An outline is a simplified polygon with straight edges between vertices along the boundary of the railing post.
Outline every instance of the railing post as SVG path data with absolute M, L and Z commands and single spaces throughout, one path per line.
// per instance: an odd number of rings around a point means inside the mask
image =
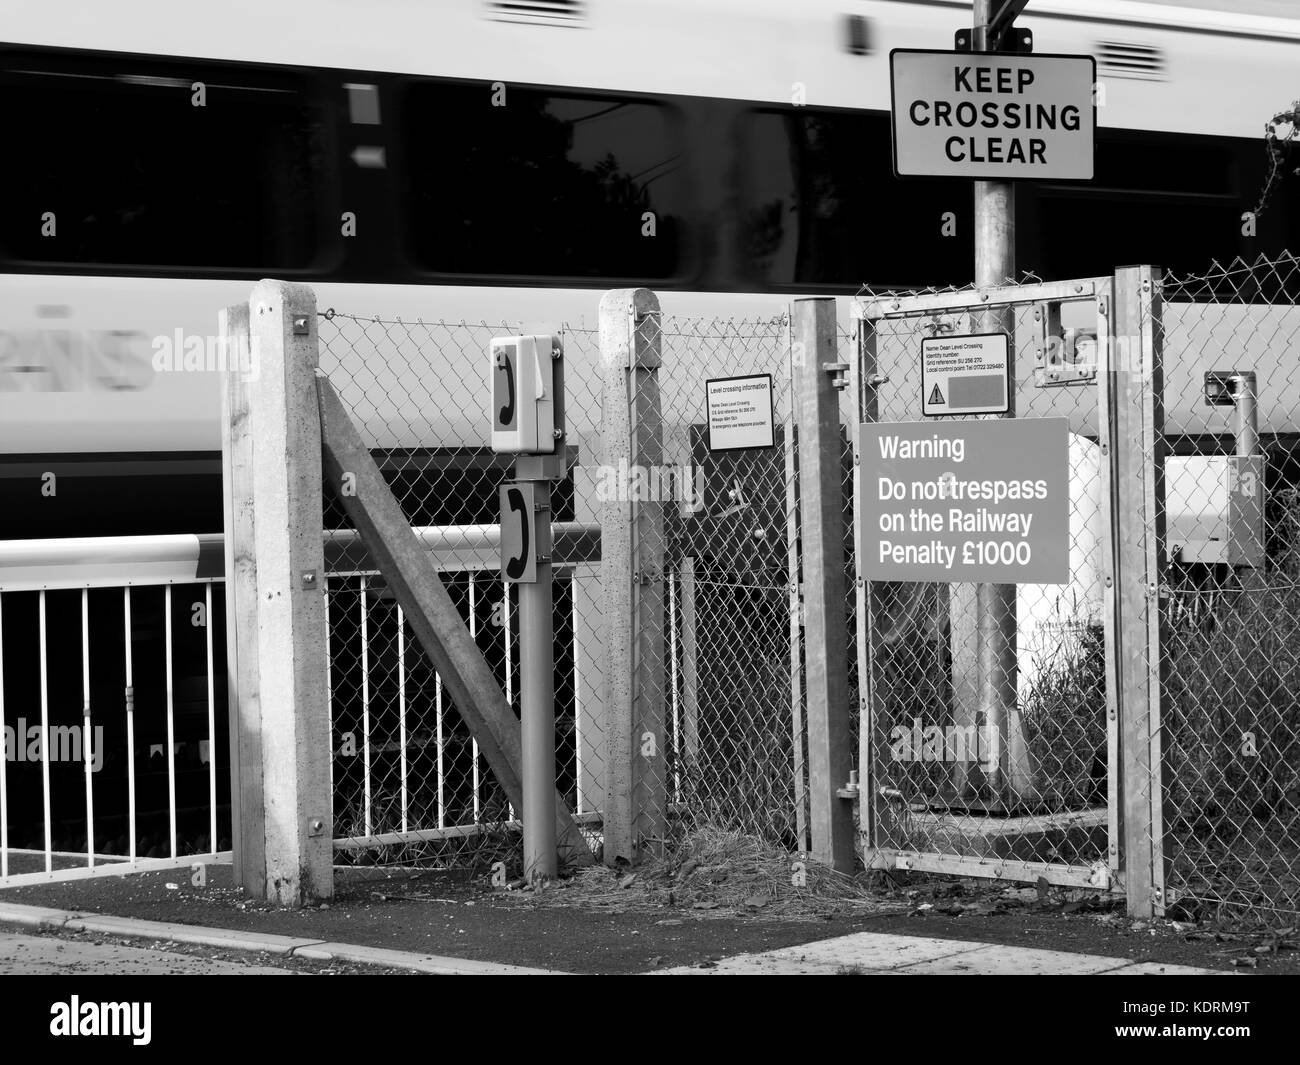
M 608 645 L 608 669 L 606 802 L 604 812 L 604 862 L 612 865 L 619 856 L 633 862 L 666 834 L 665 642 L 663 565 L 665 542 L 664 504 L 658 501 L 629 499 L 630 489 L 642 479 L 629 475 L 601 505 L 602 545 L 601 566 Z M 603 376 L 601 465 L 611 471 L 651 470 L 663 464 L 662 425 L 658 376 L 660 361 L 660 312 L 657 297 L 646 288 L 607 291 L 600 302 L 599 331 Z
M 1113 627 L 1117 639 L 1114 707 L 1118 715 L 1120 770 L 1119 820 L 1128 911 L 1135 918 L 1164 913 L 1164 856 L 1162 722 L 1163 657 L 1160 632 L 1159 553 L 1165 541 L 1162 337 L 1158 271 L 1148 267 L 1127 267 L 1116 271 L 1105 389 L 1108 436 L 1110 500 L 1112 511 L 1111 571 L 1107 589 L 1108 606 L 1116 612 Z
M 839 396 L 834 380 L 845 377 L 848 366 L 837 372 L 836 304 L 832 298 L 794 300 L 792 318 L 792 349 L 803 354 L 794 364 L 794 405 L 797 419 L 804 588 L 805 644 L 811 845 L 813 859 L 850 874 L 854 866 L 854 833 L 852 799 L 837 794 L 848 784 L 851 767 L 848 665 L 849 642 L 845 579 L 844 529 Z
M 244 719 L 246 691 L 240 692 L 240 731 L 256 728 L 260 767 L 245 763 L 251 745 L 241 744 L 241 776 L 260 776 L 262 832 L 254 835 L 249 793 L 243 794 L 237 863 L 244 889 L 282 905 L 296 906 L 332 896 L 332 797 L 330 791 L 330 723 L 326 684 L 323 538 L 322 533 L 322 447 L 316 377 L 318 358 L 315 294 L 308 287 L 264 280 L 254 288 L 247 311 L 250 341 L 246 420 L 233 418 L 225 436 L 232 447 L 241 442 L 250 464 L 234 449 L 225 463 L 231 474 L 232 524 L 227 530 L 233 567 L 228 577 L 234 588 L 238 669 L 242 688 L 250 658 L 255 664 L 257 718 Z M 257 606 L 252 631 L 243 624 L 250 589 Z M 253 524 L 237 509 L 249 500 L 257 519 Z

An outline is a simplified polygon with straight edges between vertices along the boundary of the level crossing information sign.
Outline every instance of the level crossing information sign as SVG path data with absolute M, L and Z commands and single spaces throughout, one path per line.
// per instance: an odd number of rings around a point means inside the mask
M 915 423 L 866 423 L 861 426 L 862 575 L 871 580 L 926 582 L 1065 583 L 1069 580 L 1068 418 Z
M 930 417 L 943 416 L 1008 413 L 1009 408 L 1010 366 L 1008 333 L 926 336 L 921 342 L 921 389 L 923 414 Z
M 773 393 L 771 373 L 706 380 L 707 445 L 710 452 L 774 448 L 775 444 Z
M 1093 176 L 1095 124 L 1094 98 L 1095 60 L 1089 56 L 982 53 L 895 49 L 891 53 L 891 101 L 894 169 L 897 176 L 937 176 L 981 179 L 1090 180 Z

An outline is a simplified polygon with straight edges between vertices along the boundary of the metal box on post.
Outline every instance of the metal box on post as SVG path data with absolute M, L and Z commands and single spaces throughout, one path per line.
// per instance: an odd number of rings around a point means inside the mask
M 491 361 L 490 373 L 492 384 L 490 416 L 491 424 L 491 450 L 496 453 L 519 454 L 552 454 L 555 449 L 555 381 L 553 357 L 555 338 L 548 334 L 496 337 L 492 338 L 489 349 Z

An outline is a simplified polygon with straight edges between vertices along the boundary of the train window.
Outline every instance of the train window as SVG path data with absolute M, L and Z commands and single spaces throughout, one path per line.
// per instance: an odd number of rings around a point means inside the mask
M 316 253 L 323 158 L 323 122 L 309 106 L 296 79 L 257 69 L 196 62 L 163 62 L 119 56 L 14 49 L 0 52 L 0 109 L 8 152 L 0 176 L 0 246 L 13 258 L 37 263 L 177 268 L 299 268 L 309 265 Z
M 1175 272 L 1203 272 L 1214 261 L 1231 262 L 1240 252 L 1240 215 L 1243 207 L 1237 156 L 1230 142 L 1146 132 L 1108 130 L 1099 132 L 1094 180 L 1077 186 L 1042 184 L 1028 190 L 1020 219 L 1028 247 L 1024 265 L 1047 279 L 1106 274 L 1122 263 L 1151 263 Z
M 971 280 L 973 257 L 972 198 L 968 181 L 895 179 L 892 168 L 888 115 L 800 108 L 752 111 L 742 119 L 741 206 L 739 224 L 740 253 L 754 279 L 770 287 L 811 286 L 844 289 L 867 283 L 880 289 L 964 284 Z
M 414 260 L 440 274 L 554 279 L 571 278 L 658 280 L 679 276 L 683 268 L 684 222 L 688 191 L 683 164 L 685 153 L 675 111 L 652 101 L 607 95 L 565 94 L 498 83 L 426 81 L 409 87 L 403 114 L 409 237 Z
M 1118 264 L 1151 263 L 1177 273 L 1203 273 L 1214 260 L 1228 264 L 1239 254 L 1240 209 L 1231 201 L 1176 200 L 1133 196 L 1042 194 L 1039 198 L 1036 227 L 1040 237 L 1035 261 L 1025 264 L 1047 280 L 1111 274 Z
M 1218 196 L 1232 195 L 1235 191 L 1236 177 L 1234 155 L 1230 149 L 1215 142 L 1212 138 L 1164 137 L 1149 133 L 1126 133 L 1107 131 L 1099 134 L 1096 146 L 1093 187 Z

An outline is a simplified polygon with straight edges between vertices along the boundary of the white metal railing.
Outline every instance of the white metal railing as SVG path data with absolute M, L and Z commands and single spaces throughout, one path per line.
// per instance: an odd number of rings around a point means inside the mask
M 150 536 L 0 541 L 0 733 L 4 747 L 0 761 L 0 882 L 7 885 L 120 873 L 182 864 L 200 850 L 198 838 L 181 848 L 178 829 L 176 757 L 185 742 L 205 740 L 207 756 L 205 856 L 221 861 L 217 846 L 217 757 L 211 583 L 219 579 L 220 536 Z M 163 810 L 141 810 L 139 792 L 136 636 L 140 635 L 133 621 L 133 589 L 162 585 L 163 648 L 161 706 L 165 721 L 152 723 L 165 732 L 165 743 L 150 745 L 166 762 L 166 838 L 159 857 L 140 855 L 138 832 L 141 815 L 162 815 Z M 206 676 L 206 736 L 177 739 L 172 617 L 175 588 L 200 587 Z M 25 692 L 11 659 L 23 599 L 35 595 L 37 664 Z M 111 638 L 107 613 L 91 627 L 92 596 L 110 597 L 115 590 L 121 597 L 121 651 L 117 654 L 96 653 L 93 642 Z M 68 621 L 65 594 L 79 589 L 76 652 L 80 669 L 59 655 L 70 643 L 51 643 L 51 622 Z M 76 717 L 51 702 L 51 680 L 80 673 L 80 712 Z M 56 789 L 52 764 L 81 761 L 82 795 L 79 803 Z M 96 770 L 120 766 L 124 756 L 125 813 L 97 781 Z M 25 846 L 14 846 L 15 817 L 32 809 L 39 789 L 41 819 L 38 839 L 35 820 L 19 827 Z M 15 711 L 14 693 L 36 696 L 40 724 L 32 731 L 22 710 Z M 30 761 L 34 745 L 40 765 L 39 783 L 28 778 L 20 787 L 15 763 Z M 91 692 L 109 689 L 123 692 L 120 710 L 96 705 Z M 123 845 L 107 844 L 105 825 L 124 821 Z M 105 725 L 122 738 L 111 753 L 105 749 Z M 84 841 L 84 848 L 65 845 L 68 831 Z M 57 781 L 67 788 L 66 774 Z
M 373 579 L 379 577 L 376 571 L 352 572 L 345 576 L 358 580 L 352 591 L 357 595 L 355 631 L 359 633 L 361 675 L 357 697 L 361 730 L 357 753 L 361 766 L 349 779 L 360 792 L 359 832 L 336 834 L 335 850 L 345 851 L 458 839 L 503 826 L 501 821 L 483 822 L 487 788 L 476 741 L 470 740 L 471 761 L 464 779 L 454 774 L 448 760 L 449 737 L 444 726 L 444 694 L 441 677 L 435 673 L 428 714 L 432 718 L 434 769 L 429 775 L 415 775 L 409 759 L 414 750 L 427 748 L 428 742 L 413 740 L 411 693 L 408 688 L 408 656 L 411 652 L 403 611 L 399 605 L 388 620 L 372 614 Z M 601 668 L 594 661 L 594 648 L 582 648 L 578 635 L 579 581 L 598 581 L 596 567 L 590 562 L 556 566 L 556 581 L 570 585 L 575 618 L 566 635 L 573 647 L 572 697 L 577 720 L 599 720 L 603 695 L 590 673 Z M 508 584 L 498 576 L 499 560 L 494 552 L 491 564 L 472 569 L 459 559 L 460 577 L 464 577 L 471 637 L 480 636 L 479 611 L 486 586 L 501 594 L 502 618 L 503 689 L 508 702 L 513 702 L 516 689 L 512 670 L 517 659 L 517 635 L 512 631 Z M 372 676 L 377 668 L 371 647 L 396 645 L 396 721 L 382 722 Z M 395 729 L 398 739 L 397 779 L 379 777 L 376 755 L 392 748 L 385 740 Z M 399 827 L 380 823 L 378 794 L 387 788 L 397 791 L 399 806 L 395 816 Z M 338 638 L 333 618 L 341 574 L 330 572 L 327 582 L 327 621 L 332 646 Z M 601 749 L 582 748 L 574 731 L 576 773 L 581 787 L 583 760 L 603 761 Z M 469 797 L 468 818 L 456 819 L 450 813 L 453 792 L 464 791 Z M 504 825 L 519 828 L 513 805 L 507 807 Z M 338 768 L 331 759 L 335 792 L 338 799 Z M 598 541 L 596 526 L 589 526 L 583 535 Z M 429 799 L 428 803 L 412 804 L 417 790 Z M 588 807 L 599 797 L 589 794 L 585 798 Z M 415 808 L 427 810 L 427 816 L 416 817 Z M 338 711 L 331 686 L 331 707 Z
M 6 886 L 173 867 L 196 860 L 229 861 L 229 851 L 219 851 L 219 759 L 216 671 L 225 667 L 215 656 L 212 633 L 213 583 L 223 582 L 223 537 L 218 534 L 0 541 L 0 735 L 5 739 L 0 765 L 0 883 Z M 400 762 L 400 832 L 374 832 L 369 631 L 362 638 L 361 686 L 365 782 L 364 835 L 335 839 L 339 850 L 473 834 L 474 824 L 450 824 L 442 680 L 435 675 L 436 782 L 410 778 L 406 619 L 397 608 L 398 703 Z M 415 528 L 441 570 L 468 578 L 472 629 L 484 579 L 499 585 L 499 527 L 492 525 Z M 202 596 L 188 601 L 191 610 L 202 609 L 202 645 L 188 648 L 201 661 L 206 708 L 201 735 L 178 726 L 173 599 L 189 587 Z M 39 701 L 39 778 L 13 769 L 20 743 L 27 743 L 24 715 L 15 715 L 13 697 L 20 687 L 10 653 L 33 597 L 39 663 L 29 684 Z M 148 670 L 162 672 L 162 691 L 151 693 L 164 720 L 142 724 L 139 703 L 141 604 L 135 601 L 146 588 L 161 588 L 162 663 L 148 662 Z M 51 715 L 50 675 L 61 678 L 74 666 L 60 657 L 69 644 L 50 641 L 51 623 L 66 620 L 67 592 L 80 590 L 79 645 L 81 696 L 80 726 L 70 726 L 64 698 Z M 327 578 L 359 577 L 361 585 L 361 627 L 367 631 L 369 583 L 377 574 L 354 532 L 326 532 Z M 574 581 L 576 565 L 594 579 L 599 555 L 599 526 L 556 522 L 555 552 L 562 576 Z M 190 742 L 206 748 L 206 795 L 201 807 L 178 808 L 177 754 Z M 139 745 L 153 728 L 166 734 L 165 744 L 150 744 L 146 765 L 160 752 L 166 768 L 166 805 L 142 795 Z M 64 774 L 52 774 L 51 764 L 66 760 L 70 747 L 50 740 L 80 727 L 83 792 L 74 814 Z M 122 812 L 95 776 L 97 767 L 125 765 L 125 831 L 113 833 L 104 825 L 121 822 Z M 121 648 L 110 654 L 98 649 L 101 642 L 116 642 L 101 601 L 115 592 L 121 596 Z M 436 826 L 411 815 L 415 786 L 436 786 Z M 156 844 L 161 855 L 140 855 L 142 816 L 164 822 L 167 839 Z M 507 613 L 502 616 L 507 698 L 513 695 L 511 668 L 516 656 Z M 481 817 L 483 780 L 473 745 L 473 817 Z M 574 677 L 574 688 L 591 704 L 600 700 L 599 685 Z M 112 722 L 113 748 L 95 750 L 97 729 Z M 121 709 L 103 707 L 105 689 L 124 691 Z M 30 817 L 39 790 L 42 824 Z M 200 812 L 207 844 L 194 833 Z M 70 824 L 79 846 L 65 845 Z M 575 646 L 574 672 L 584 667 Z M 599 715 L 598 706 L 586 705 L 586 716 Z M 185 813 L 190 837 L 179 820 Z

